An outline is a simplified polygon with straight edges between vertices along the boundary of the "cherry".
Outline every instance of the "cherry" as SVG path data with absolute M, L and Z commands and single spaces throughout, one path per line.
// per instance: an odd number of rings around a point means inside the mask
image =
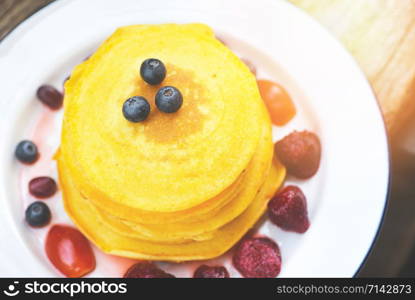
M 167 273 L 156 266 L 154 263 L 146 261 L 141 261 L 131 266 L 127 271 L 124 276 L 124 278 L 175 278 L 175 276 L 171 274 Z
M 301 189 L 296 186 L 287 186 L 276 195 L 273 198 L 268 204 L 268 214 L 270 219 L 274 224 L 287 231 L 293 231 L 299 233 L 303 233 L 307 231 L 310 225 L 308 215 L 306 198 Z
M 215 266 L 201 265 L 195 270 L 193 278 L 228 278 L 230 277 L 228 272 L 226 268 L 222 266 Z
M 266 237 L 245 238 L 239 245 L 236 250 L 232 260 L 235 267 L 245 278 L 274 278 L 280 273 L 281 267 L 281 254 L 278 245 L 270 239 Z
M 83 234 L 73 227 L 65 225 L 54 225 L 49 231 L 46 240 L 45 250 L 48 257 L 52 264 L 63 274 L 67 277 L 74 278 L 82 277 L 95 269 L 96 265 L 95 257 L 90 244 Z

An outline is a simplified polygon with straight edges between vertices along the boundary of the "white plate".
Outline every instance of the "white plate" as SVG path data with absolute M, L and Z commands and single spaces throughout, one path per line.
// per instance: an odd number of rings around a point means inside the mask
M 281 276 L 292 277 L 335 276 L 346 277 L 353 276 L 361 265 L 371 247 L 381 222 L 387 198 L 389 174 L 388 145 L 383 120 L 375 98 L 364 76 L 350 55 L 318 24 L 295 7 L 283 1 L 269 0 L 212 0 L 208 1 L 162 0 L 143 1 L 131 0 L 118 1 L 112 0 L 60 0 L 46 7 L 24 22 L 0 43 L 0 104 L 0 134 L 1 138 L 0 159 L 0 248 L 0 276 L 54 276 L 58 274 L 48 262 L 43 250 L 42 238 L 47 229 L 31 230 L 23 222 L 26 201 L 32 201 L 25 190 L 25 183 L 38 169 L 21 165 L 12 158 L 15 146 L 22 138 L 32 138 L 41 131 L 33 128 L 46 111 L 33 96 L 39 84 L 50 83 L 59 87 L 74 65 L 90 53 L 117 27 L 129 24 L 178 22 L 202 22 L 211 25 L 229 44 L 238 53 L 254 62 L 260 70 L 260 77 L 272 78 L 285 86 L 294 99 L 299 112 L 295 119 L 283 128 L 275 128 L 274 139 L 280 138 L 294 129 L 306 128 L 317 132 L 321 139 L 323 148 L 321 167 L 317 175 L 308 181 L 287 180 L 301 186 L 308 198 L 311 227 L 304 235 L 284 232 L 266 222 L 260 230 L 277 241 L 282 251 L 283 261 Z M 58 195 L 49 201 L 54 214 L 53 222 L 67 222 Z M 57 127 L 45 130 L 44 144 L 40 147 L 56 148 L 59 143 Z M 98 269 L 90 276 L 117 276 L 104 264 L 103 255 L 98 255 Z M 191 275 L 179 265 L 162 264 L 177 275 Z M 49 167 L 41 175 L 55 174 L 54 167 Z M 55 124 L 59 124 L 61 112 L 53 116 Z M 238 274 L 226 263 L 234 276 Z

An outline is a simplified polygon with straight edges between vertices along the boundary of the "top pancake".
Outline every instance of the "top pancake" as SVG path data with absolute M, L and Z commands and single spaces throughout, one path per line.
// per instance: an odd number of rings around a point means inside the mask
M 75 69 L 65 87 L 64 117 L 60 155 L 70 169 L 73 179 L 82 194 L 91 199 L 99 199 L 100 205 L 110 202 L 137 209 L 158 212 L 170 212 L 184 210 L 198 205 L 218 195 L 233 183 L 247 166 L 258 144 L 263 116 L 261 109 L 263 105 L 254 77 L 243 63 L 227 48 L 217 41 L 209 27 L 199 24 L 178 25 L 168 24 L 156 26 L 144 25 L 129 26 L 117 30 L 97 51 L 92 57 Z M 154 95 L 160 87 L 170 85 L 177 87 L 183 94 L 183 106 L 176 114 L 165 114 L 158 111 L 154 104 Z M 151 112 L 146 122 L 132 123 L 126 120 L 121 111 L 124 100 L 135 95 L 146 97 L 151 106 Z M 164 62 L 167 68 L 167 75 L 161 86 L 150 86 L 139 77 L 139 66 L 146 58 L 157 58 Z

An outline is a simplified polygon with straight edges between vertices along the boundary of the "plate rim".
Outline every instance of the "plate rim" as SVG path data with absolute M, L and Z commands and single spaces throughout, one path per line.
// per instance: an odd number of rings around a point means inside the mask
M 286 2 L 290 5 L 300 13 L 311 19 L 320 26 L 321 29 L 331 36 L 334 41 L 342 47 L 349 57 L 351 57 L 355 65 L 359 71 L 363 76 L 374 98 L 380 115 L 382 120 L 383 130 L 386 139 L 387 153 L 387 161 L 388 175 L 385 199 L 383 208 L 382 215 L 379 221 L 378 227 L 370 246 L 361 263 L 356 270 L 353 277 L 359 277 L 360 273 L 363 269 L 373 251 L 376 244 L 379 239 L 382 229 L 385 223 L 385 219 L 386 215 L 389 205 L 391 194 L 392 185 L 391 187 L 392 175 L 391 168 L 392 162 L 390 137 L 387 128 L 385 115 L 384 115 L 379 101 L 376 93 L 372 85 L 360 66 L 356 60 L 350 52 L 333 33 L 329 31 L 327 27 L 323 25 L 319 22 L 312 16 L 302 9 L 288 1 Z
M 383 130 L 386 139 L 387 153 L 387 161 L 388 175 L 385 199 L 381 218 L 380 218 L 376 233 L 375 234 L 370 246 L 361 263 L 356 270 L 353 277 L 359 277 L 360 273 L 363 269 L 373 251 L 376 244 L 379 239 L 382 229 L 385 223 L 385 219 L 388 208 L 391 195 L 391 188 L 392 175 L 391 168 L 392 162 L 390 137 L 387 128 L 385 115 L 384 115 L 379 101 L 376 93 L 372 85 L 360 66 L 356 60 L 346 47 L 344 46 L 338 38 L 323 25 L 318 22 L 314 17 L 309 14 L 304 10 L 298 7 L 292 3 L 287 1 L 289 5 L 293 6 L 294 8 L 306 17 L 312 20 L 319 25 L 321 29 L 325 31 L 332 37 L 334 41 L 342 47 L 349 57 L 351 57 L 355 65 L 359 71 L 363 76 L 374 98 L 380 115 L 382 120 Z

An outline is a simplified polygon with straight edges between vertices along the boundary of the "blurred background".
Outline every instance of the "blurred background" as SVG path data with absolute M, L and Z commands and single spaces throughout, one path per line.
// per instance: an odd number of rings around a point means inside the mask
M 289 1 L 312 16 L 336 36 L 355 58 L 368 78 L 377 97 L 384 116 L 390 141 L 392 172 L 389 203 L 384 222 L 377 239 L 365 263 L 360 270 L 358 276 L 365 277 L 391 277 L 400 276 L 415 277 L 415 187 L 415 117 L 415 64 L 413 60 L 415 49 L 415 0 L 273 0 L 277 1 Z M 41 8 L 55 0 L 0 0 L 0 40 L 21 22 Z

